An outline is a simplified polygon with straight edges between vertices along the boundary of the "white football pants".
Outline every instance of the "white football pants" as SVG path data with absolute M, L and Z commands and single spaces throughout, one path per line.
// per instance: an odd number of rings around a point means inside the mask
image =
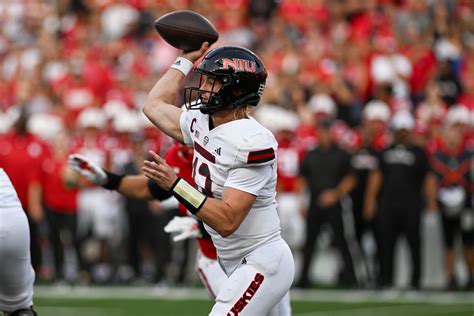
M 210 316 L 224 315 L 231 316 L 241 315 L 242 316 L 287 316 L 291 315 L 291 309 L 289 295 L 289 290 L 292 284 L 294 277 L 294 263 L 292 254 L 289 247 L 283 239 L 265 244 L 260 247 L 241 259 L 234 271 L 230 271 L 229 277 L 222 285 L 212 310 Z M 229 271 L 230 267 L 236 267 L 236 262 L 222 263 L 225 270 Z
M 25 213 L 21 207 L 7 208 L 0 207 L 0 311 L 5 311 L 10 312 L 33 305 L 33 285 L 35 277 L 34 271 L 31 265 L 30 250 L 30 239 L 29 228 L 27 218 Z

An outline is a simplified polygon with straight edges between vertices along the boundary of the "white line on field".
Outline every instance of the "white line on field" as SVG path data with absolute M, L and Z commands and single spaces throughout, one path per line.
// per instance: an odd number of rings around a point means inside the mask
M 82 306 L 66 307 L 62 307 L 47 305 L 41 305 L 38 309 L 42 315 L 50 315 L 73 316 L 85 315 L 90 316 L 104 316 L 104 309 L 100 308 L 95 308 Z M 117 313 L 118 309 L 112 309 L 108 308 L 106 311 L 113 315 Z
M 342 316 L 346 315 L 357 316 L 369 316 L 392 315 L 408 315 L 415 316 L 422 312 L 424 316 L 428 311 L 430 315 L 451 315 L 456 312 L 462 312 L 466 311 L 466 307 L 458 307 L 454 306 L 446 307 L 446 306 L 439 310 L 434 310 L 432 306 L 420 305 L 393 305 L 391 306 L 358 307 L 353 307 L 345 309 L 329 310 L 313 312 L 309 312 L 293 313 L 294 316 Z
M 382 291 L 342 290 L 292 290 L 290 296 L 292 301 L 325 302 L 345 302 L 349 303 L 376 302 L 411 303 L 452 304 L 469 304 L 474 302 L 474 292 L 442 292 L 410 291 L 384 290 Z M 40 298 L 60 298 L 105 299 L 152 299 L 185 300 L 193 299 L 200 300 L 205 300 L 209 299 L 204 289 L 198 288 L 175 288 L 153 287 L 97 287 L 75 286 L 35 286 L 35 297 Z
M 324 301 L 347 302 L 383 302 L 406 303 L 422 303 L 445 304 L 453 304 L 472 303 L 474 300 L 474 292 L 443 292 L 421 291 L 382 290 L 380 291 L 354 290 L 291 290 L 291 298 L 298 301 Z

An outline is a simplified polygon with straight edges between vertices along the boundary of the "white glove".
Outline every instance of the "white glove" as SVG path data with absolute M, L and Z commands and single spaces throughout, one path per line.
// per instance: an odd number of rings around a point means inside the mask
M 108 179 L 107 175 L 103 169 L 93 162 L 88 158 L 82 155 L 78 154 L 71 154 L 68 158 L 68 164 L 71 169 L 79 173 L 93 183 L 98 185 L 102 185 L 106 183 Z
M 177 235 L 173 237 L 173 241 L 177 242 L 183 240 L 190 238 L 194 238 L 201 237 L 201 234 L 198 222 L 196 219 L 189 217 L 182 217 L 176 216 L 165 226 L 164 231 L 168 233 L 177 233 Z

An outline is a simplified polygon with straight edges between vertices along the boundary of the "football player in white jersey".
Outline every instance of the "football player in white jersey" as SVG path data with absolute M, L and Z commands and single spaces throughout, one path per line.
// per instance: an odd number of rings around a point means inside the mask
M 0 312 L 3 311 L 3 316 L 23 316 L 38 315 L 32 308 L 33 302 L 33 286 L 35 274 L 31 264 L 30 251 L 30 238 L 27 218 L 16 192 L 10 180 L 4 170 L 0 167 Z
M 201 75 L 200 87 L 185 88 L 188 111 L 184 112 L 173 104 L 179 91 L 181 82 L 193 67 L 193 63 L 203 55 L 208 48 L 208 44 L 204 43 L 200 50 L 183 54 L 154 86 L 147 97 L 143 111 L 150 120 L 165 133 L 179 141 L 194 147 L 193 175 L 197 188 L 177 176 L 163 158 L 152 152 L 154 161 L 144 162 L 143 171 L 145 175 L 170 192 L 194 214 L 203 221 L 217 249 L 219 263 L 229 278 L 221 287 L 210 315 L 290 315 L 289 291 L 294 275 L 294 262 L 290 249 L 280 234 L 280 226 L 275 199 L 277 142 L 270 132 L 247 114 L 248 107 L 257 105 L 264 90 L 267 73 L 261 60 L 252 52 L 242 47 L 226 46 L 214 49 L 206 54 L 195 71 Z

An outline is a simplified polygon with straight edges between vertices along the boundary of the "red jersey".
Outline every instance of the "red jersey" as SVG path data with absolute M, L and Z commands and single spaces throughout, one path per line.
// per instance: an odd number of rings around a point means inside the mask
M 457 103 L 462 105 L 466 107 L 468 109 L 472 111 L 474 111 L 474 95 L 463 94 L 458 98 Z M 473 83 L 473 87 L 474 89 L 474 85 Z M 474 82 L 474 79 L 472 79 L 473 80 Z
M 29 186 L 34 183 L 41 183 L 41 163 L 45 156 L 48 150 L 47 145 L 33 134 L 27 133 L 21 135 L 17 133 L 11 133 L 0 137 L 0 165 L 9 176 L 12 183 L 16 190 L 23 207 L 26 211 L 28 204 L 28 194 Z
M 316 129 L 313 125 L 308 125 L 302 124 L 296 129 L 295 134 L 295 139 L 299 140 L 297 143 L 298 147 L 300 162 L 304 158 L 307 152 L 318 144 L 319 140 Z
M 123 173 L 122 169 L 128 162 L 133 160 L 133 155 L 132 143 L 133 141 L 130 137 L 130 133 L 111 133 L 104 136 L 104 147 L 110 154 L 111 171 L 118 173 Z
M 190 183 L 194 186 L 194 181 L 192 177 L 192 151 L 190 154 L 183 152 L 180 148 L 181 145 L 175 144 L 166 152 L 165 158 L 166 162 L 171 166 L 172 166 L 177 175 L 181 177 Z
M 278 191 L 287 192 L 292 192 L 296 190 L 298 175 L 299 175 L 300 153 L 300 149 L 295 142 L 291 141 L 295 138 L 293 133 L 289 134 L 291 135 L 279 134 L 277 132 L 276 136 L 279 144 L 278 150 L 277 171 L 278 175 L 277 182 L 277 187 Z
M 346 150 L 351 151 L 358 147 L 359 140 L 359 136 L 356 131 L 350 128 L 345 122 L 337 120 L 334 124 L 331 129 L 331 133 L 333 140 Z
M 178 176 L 184 179 L 194 186 L 196 186 L 192 177 L 192 149 L 188 147 L 185 148 L 184 145 L 174 144 L 166 153 L 165 158 L 166 162 L 172 167 Z M 197 238 L 198 243 L 201 250 L 205 256 L 211 259 L 217 259 L 217 253 L 211 239 L 209 238 Z M 187 216 L 187 210 L 181 203 L 178 208 L 182 214 Z
M 78 190 L 73 188 L 68 188 L 63 181 L 63 173 L 67 165 L 67 158 L 61 159 L 51 156 L 43 160 L 42 167 L 43 199 L 44 203 L 46 207 L 55 211 L 63 213 L 75 213 L 77 210 L 77 196 Z
M 197 241 L 202 252 L 208 258 L 216 260 L 217 258 L 217 252 L 215 246 L 214 246 L 211 238 L 197 238 Z
M 386 147 L 389 145 L 390 140 L 390 136 L 388 132 L 386 131 L 382 131 L 374 135 L 370 144 L 370 148 L 371 148 L 377 151 L 381 151 Z M 357 140 L 354 142 L 354 147 L 351 148 L 351 150 L 356 150 L 360 149 L 364 147 L 364 142 L 362 132 L 359 130 L 353 130 L 355 139 Z

